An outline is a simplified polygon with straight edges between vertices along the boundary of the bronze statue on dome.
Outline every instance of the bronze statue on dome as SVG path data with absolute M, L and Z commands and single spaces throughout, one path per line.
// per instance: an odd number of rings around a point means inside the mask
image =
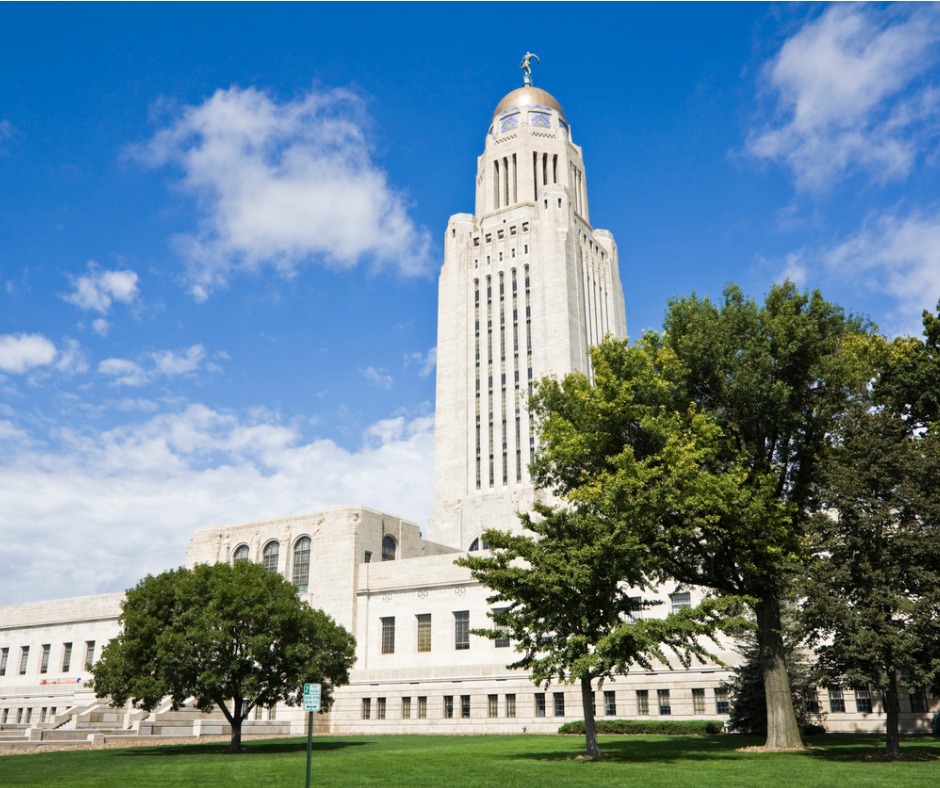
M 523 57 L 520 66 L 523 72 L 523 87 L 532 87 L 531 68 L 531 60 L 534 59 L 537 63 L 541 63 L 538 56 L 532 53 L 527 51 Z

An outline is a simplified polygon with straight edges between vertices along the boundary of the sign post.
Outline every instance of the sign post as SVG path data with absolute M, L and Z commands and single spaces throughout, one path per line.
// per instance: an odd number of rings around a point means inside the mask
M 308 715 L 308 735 L 306 769 L 306 779 L 305 784 L 306 788 L 310 788 L 313 728 L 314 713 L 320 711 L 321 695 L 321 684 L 317 683 L 306 683 L 304 686 L 303 699 L 303 709 Z

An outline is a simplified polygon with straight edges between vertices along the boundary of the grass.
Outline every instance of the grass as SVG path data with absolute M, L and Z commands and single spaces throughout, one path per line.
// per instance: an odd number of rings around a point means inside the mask
M 789 787 L 847 785 L 857 788 L 936 786 L 940 783 L 940 761 L 881 762 L 874 760 L 884 747 L 880 739 L 857 736 L 821 737 L 809 741 L 810 749 L 801 752 L 767 753 L 743 751 L 739 748 L 760 743 L 756 740 L 737 736 L 662 736 L 600 737 L 605 760 L 594 762 L 575 758 L 584 744 L 581 737 L 529 735 L 521 736 L 404 736 L 320 737 L 314 740 L 312 786 L 462 786 L 506 788 L 517 786 L 635 786 L 673 788 L 718 786 L 725 788 L 779 784 Z M 283 739 L 248 742 L 245 755 L 223 755 L 224 745 L 206 744 L 0 756 L 0 786 L 113 786 L 137 788 L 179 786 L 304 786 L 306 739 Z M 920 738 L 903 742 L 905 753 L 940 757 L 940 741 Z

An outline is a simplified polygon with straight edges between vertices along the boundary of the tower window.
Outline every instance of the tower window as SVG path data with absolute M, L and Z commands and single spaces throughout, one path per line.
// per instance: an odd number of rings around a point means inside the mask
M 390 535 L 384 535 L 382 542 L 382 560 L 387 561 L 396 560 L 397 544 L 395 538 Z

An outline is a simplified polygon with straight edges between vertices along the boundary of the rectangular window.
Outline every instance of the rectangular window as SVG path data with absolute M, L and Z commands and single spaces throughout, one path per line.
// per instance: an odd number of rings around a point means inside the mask
M 40 718 L 40 722 L 42 723 L 46 722 L 47 716 L 47 707 L 42 707 L 41 709 Z
M 659 713 L 660 715 L 665 716 L 671 715 L 670 691 L 666 689 L 657 690 Z
M 419 696 L 417 699 L 417 719 L 427 719 L 427 696 Z
M 40 673 L 44 674 L 48 673 L 49 663 L 51 648 L 51 644 L 44 644 L 42 647 L 41 663 L 40 668 Z
M 84 664 L 85 670 L 91 670 L 94 663 L 95 642 L 94 640 L 86 641 L 85 661 Z
M 267 713 L 267 719 L 270 721 L 276 720 L 276 704 L 268 707 Z
M 2 711 L 2 717 L 0 717 L 0 724 L 5 724 L 8 722 L 9 712 L 9 708 L 4 708 Z
M 454 611 L 455 627 L 455 650 L 469 650 L 469 611 Z
M 505 697 L 505 717 L 516 717 L 516 694 L 507 694 Z
M 535 693 L 535 717 L 546 717 L 546 710 L 545 693 Z
M 565 717 L 565 696 L 563 692 L 553 692 L 554 710 L 554 716 L 559 717 Z
M 387 705 L 385 697 L 378 697 L 377 700 L 377 719 L 383 720 L 386 719 L 386 709 Z
M 649 694 L 648 690 L 636 690 L 637 704 L 637 712 L 638 716 L 645 716 L 649 715 Z
M 470 703 L 471 705 L 470 695 L 461 695 L 461 717 L 467 719 L 465 718 L 470 718 Z
M 17 711 L 16 720 L 17 724 L 18 724 L 22 723 L 23 712 L 23 708 L 18 708 Z
M 364 563 L 368 564 L 371 563 L 372 556 L 372 552 L 370 551 L 365 551 L 364 556 Z
M 494 644 L 496 648 L 502 648 L 511 646 L 510 641 L 509 631 L 503 627 L 497 627 L 496 628 L 499 634 L 494 640 Z M 508 610 L 508 608 L 502 608 L 493 612 L 502 613 Z M 505 426 L 504 428 L 504 434 L 505 432 Z M 504 461 L 504 467 L 505 465 L 505 459 Z
M 444 717 L 451 720 L 454 716 L 454 699 L 452 695 L 447 695 L 443 697 L 444 707 Z
M 70 669 L 73 643 L 67 641 L 63 646 L 62 672 L 68 672 Z
M 363 698 L 361 705 L 361 719 L 367 720 L 371 718 L 371 698 Z
M 263 712 L 263 708 L 260 704 L 255 706 L 254 713 L 254 720 L 262 720 Z
M 721 686 L 714 689 L 715 694 L 716 714 L 728 714 L 729 712 L 730 706 L 727 686 Z
M 910 690 L 910 701 L 912 713 L 926 713 L 928 709 L 926 694 L 925 689 L 922 688 L 914 690 Z
M 615 691 L 604 691 L 605 715 L 608 716 L 616 716 L 617 712 L 616 701 L 616 695 Z
M 25 710 L 25 723 L 28 724 L 31 722 L 32 712 L 32 708 L 30 707 Z
M 703 715 L 706 713 L 705 706 L 705 689 L 692 689 L 693 709 L 693 714 L 698 715 Z
M 411 697 L 402 697 L 401 715 L 402 719 L 411 719 Z
M 9 647 L 3 647 L 0 651 L 0 676 L 5 676 L 7 671 L 7 667 L 9 658 Z
M 395 650 L 395 617 L 381 617 L 382 632 L 381 645 L 381 654 L 392 654 Z
M 691 607 L 691 596 L 690 592 L 677 592 L 669 595 L 671 606 L 671 612 L 676 613 L 680 611 Z
M 803 697 L 804 709 L 806 713 L 813 715 L 820 713 L 820 707 L 817 689 L 814 687 L 805 687 L 803 693 Z
M 829 696 L 830 712 L 833 713 L 845 713 L 845 703 L 842 688 L 836 685 L 829 688 L 828 692 Z
M 498 717 L 498 695 L 490 694 L 488 697 L 488 717 Z
M 29 646 L 25 646 L 21 648 L 21 658 L 19 668 L 19 674 L 22 675 L 26 674 L 27 670 L 28 659 L 29 651 Z
M 417 652 L 431 652 L 431 614 L 420 614 L 416 616 L 417 622 Z
M 857 687 L 855 690 L 856 705 L 858 713 L 872 713 L 872 701 L 870 688 L 866 687 Z

